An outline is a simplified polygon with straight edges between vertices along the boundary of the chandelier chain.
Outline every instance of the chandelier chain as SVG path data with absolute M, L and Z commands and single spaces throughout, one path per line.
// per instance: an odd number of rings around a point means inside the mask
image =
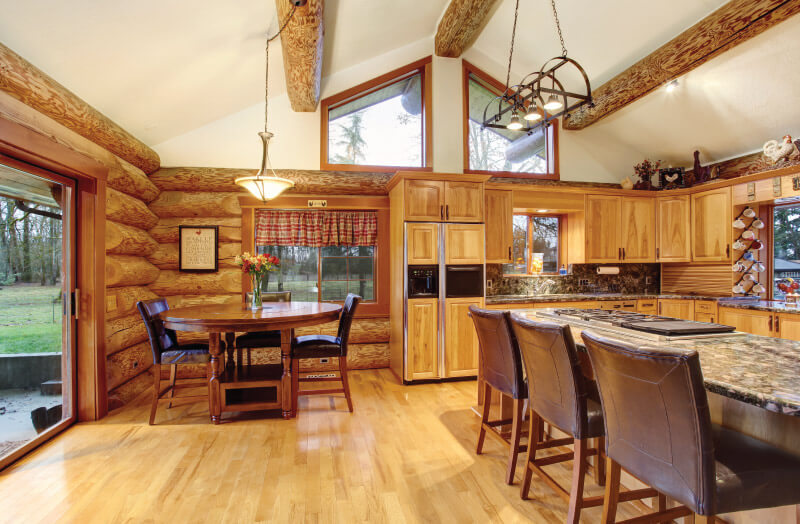
M 512 61 L 515 40 L 515 36 L 517 24 L 519 4 L 519 0 L 516 0 L 514 19 L 512 30 L 510 50 L 509 54 L 507 74 L 506 85 L 506 90 L 508 90 L 510 83 L 510 77 Z
M 269 86 L 269 50 L 270 42 L 276 39 L 282 32 L 284 30 L 295 13 L 297 6 L 293 5 L 291 10 L 285 21 L 281 25 L 279 29 L 275 35 L 267 38 L 265 46 L 265 56 L 266 54 L 265 63 L 265 93 L 264 116 L 264 133 L 268 132 L 267 128 L 268 120 L 268 108 Z
M 564 39 L 562 33 L 558 16 L 555 3 L 555 0 L 551 0 L 551 4 L 554 18 L 562 50 L 562 56 L 567 57 L 567 50 L 565 46 Z

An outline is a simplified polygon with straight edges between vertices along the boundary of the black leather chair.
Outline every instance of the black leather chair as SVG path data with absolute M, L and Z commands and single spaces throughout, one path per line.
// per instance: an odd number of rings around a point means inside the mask
M 346 296 L 340 317 L 337 336 L 321 335 L 308 335 L 294 338 L 291 349 L 292 367 L 293 394 L 292 411 L 296 413 L 298 402 L 298 396 L 304 395 L 344 393 L 348 406 L 349 411 L 353 412 L 353 407 L 347 374 L 347 363 L 348 341 L 353 318 L 357 307 L 362 298 L 352 293 Z M 299 378 L 300 370 L 299 360 L 306 358 L 327 358 L 338 358 L 340 377 L 342 387 L 338 389 L 323 389 L 299 390 L 300 382 L 314 382 L 336 380 L 335 378 Z
M 650 516 L 647 522 L 660 522 L 694 514 L 711 523 L 718 514 L 796 504 L 800 503 L 800 459 L 775 447 L 735 431 L 712 424 L 697 351 L 640 346 L 605 338 L 587 329 L 582 335 L 597 379 L 606 425 L 607 477 L 603 522 L 614 523 L 617 505 L 622 499 L 619 492 L 620 470 L 624 469 L 659 492 L 684 505 L 673 508 L 659 507 L 660 511 Z
M 209 365 L 210 359 L 207 343 L 197 343 L 179 344 L 174 330 L 166 329 L 158 314 L 169 309 L 166 299 L 161 298 L 144 301 L 140 301 L 136 304 L 144 322 L 147 332 L 153 356 L 153 364 L 152 369 L 154 380 L 154 392 L 149 422 L 150 426 L 154 424 L 158 402 L 170 402 L 170 408 L 174 400 L 194 400 L 207 399 L 207 395 L 191 395 L 175 397 L 175 390 L 207 386 L 209 381 L 183 380 L 177 385 L 177 366 L 185 364 L 204 364 Z M 161 390 L 161 366 L 170 366 L 170 384 L 165 390 Z M 207 379 L 211 369 L 207 367 Z M 220 342 L 223 350 L 225 342 Z M 170 397 L 163 398 L 168 392 Z
M 278 330 L 245 333 L 235 338 L 235 345 L 238 365 L 243 365 L 243 349 L 247 349 L 247 366 L 251 365 L 251 350 L 254 348 L 280 348 L 281 342 L 281 332 Z M 291 302 L 291 291 L 275 292 L 262 293 L 262 303 L 287 302 Z
M 510 312 L 481 309 L 470 305 L 469 313 L 473 321 L 478 336 L 481 367 L 481 373 L 479 377 L 479 390 L 483 387 L 483 407 L 476 451 L 477 454 L 481 454 L 487 432 L 509 447 L 509 453 L 506 476 L 506 484 L 513 484 L 519 452 L 527 451 L 527 445 L 521 444 L 525 400 L 529 397 L 523 376 L 523 367 L 518 344 L 509 322 Z M 512 419 L 490 420 L 490 411 L 493 390 L 512 398 Z M 507 438 L 495 428 L 507 425 L 511 423 L 511 435 Z M 538 433 L 528 438 L 538 438 Z

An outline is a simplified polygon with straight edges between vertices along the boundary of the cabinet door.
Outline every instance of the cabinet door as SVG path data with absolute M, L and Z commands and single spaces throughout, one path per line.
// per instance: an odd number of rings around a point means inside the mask
M 484 262 L 484 228 L 483 224 L 445 224 L 445 238 L 446 264 L 480 264 Z
M 659 315 L 674 318 L 686 320 L 694 320 L 694 307 L 693 300 L 671 299 L 661 299 L 658 301 L 659 307 Z
M 442 221 L 444 218 L 444 210 L 445 194 L 444 182 L 438 181 L 414 180 L 406 180 L 404 200 L 405 200 L 405 220 L 410 221 Z
M 732 229 L 730 193 L 730 187 L 692 194 L 691 218 L 692 260 L 705 262 L 716 261 L 729 261 Z
M 416 380 L 438 378 L 438 326 L 439 322 L 438 305 L 438 299 L 432 299 L 409 299 L 407 307 L 408 318 L 407 329 L 407 346 L 405 380 Z
M 513 214 L 512 191 L 502 190 L 486 190 L 484 194 L 485 198 L 485 222 L 486 244 L 486 263 L 512 263 Z
M 452 298 L 445 300 L 445 346 L 443 378 L 452 377 L 477 376 L 478 370 L 478 356 L 479 352 L 477 336 L 473 321 L 468 314 L 470 304 L 481 308 L 483 304 L 483 298 Z
M 620 197 L 599 195 L 588 195 L 586 202 L 586 263 L 617 262 L 621 260 L 621 248 L 619 239 L 620 227 Z
M 748 310 L 732 308 L 719 307 L 719 323 L 726 325 L 734 326 L 736 330 L 757 335 L 772 337 L 776 336 L 773 330 L 773 314 L 768 312 L 752 310 Z
M 657 299 L 642 299 L 637 301 L 637 305 L 636 310 L 638 313 L 651 314 L 657 314 Z
M 710 313 L 700 312 L 695 312 L 695 321 L 702 322 L 711 323 L 715 323 L 715 319 L 714 315 Z
M 452 222 L 483 222 L 484 210 L 483 188 L 481 183 L 467 182 L 453 182 L 449 181 L 445 183 L 445 220 Z
M 778 325 L 777 328 L 780 338 L 797 341 L 800 341 L 800 314 L 777 314 L 776 317 Z
M 406 225 L 407 231 L 407 261 L 408 265 L 419 264 L 431 265 L 438 264 L 438 238 L 439 224 L 433 223 L 409 223 Z
M 655 198 L 622 197 L 620 205 L 620 238 L 622 250 L 622 262 L 655 262 L 656 256 L 656 217 Z
M 689 195 L 657 199 L 657 261 L 662 262 L 689 262 L 691 258 L 690 235 L 690 204 Z

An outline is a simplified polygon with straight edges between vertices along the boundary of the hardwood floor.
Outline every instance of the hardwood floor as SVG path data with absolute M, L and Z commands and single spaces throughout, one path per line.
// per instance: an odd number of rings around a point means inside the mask
M 487 441 L 481 457 L 474 453 L 480 419 L 470 410 L 477 394 L 475 381 L 407 386 L 398 385 L 388 370 L 353 371 L 350 376 L 355 413 L 349 414 L 344 398 L 301 397 L 297 419 L 250 417 L 216 427 L 210 423 L 206 404 L 198 403 L 159 408 L 156 426 L 148 426 L 149 392 L 98 423 L 79 424 L 0 474 L 0 497 L 3 522 L 301 522 L 517 522 L 560 523 L 566 518 L 567 504 L 539 479 L 533 480 L 529 500 L 519 499 L 520 467 L 514 485 L 505 485 L 506 449 L 494 441 Z M 563 464 L 550 467 L 557 480 L 568 485 L 572 470 Z M 585 509 L 582 522 L 600 522 L 601 508 Z M 602 494 L 591 477 L 586 477 L 587 494 Z M 623 505 L 617 518 L 639 514 Z

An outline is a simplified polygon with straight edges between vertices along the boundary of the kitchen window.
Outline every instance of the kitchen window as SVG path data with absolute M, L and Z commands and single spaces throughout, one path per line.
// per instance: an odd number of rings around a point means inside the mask
M 783 300 L 787 292 L 787 288 L 779 284 L 790 286 L 789 278 L 800 283 L 800 204 L 785 206 L 775 206 L 773 212 L 773 299 L 778 300 Z M 799 289 L 795 289 L 791 292 L 797 293 Z
M 557 274 L 560 267 L 560 254 L 562 221 L 559 215 L 515 214 L 513 218 L 513 232 L 512 245 L 513 263 L 503 265 L 504 274 L 532 275 L 541 274 Z
M 406 170 L 430 170 L 432 166 L 431 143 L 432 133 L 430 109 L 431 77 L 431 58 L 428 57 L 321 101 L 321 169 L 352 171 L 395 171 L 400 168 Z
M 505 86 L 479 69 L 464 61 L 463 65 L 464 99 L 464 173 L 483 173 L 515 177 L 558 179 L 557 162 L 557 124 L 544 129 L 540 128 L 529 135 L 524 132 L 490 128 L 482 128 L 485 107 L 505 91 Z M 505 114 L 500 124 L 507 124 L 511 116 L 510 112 Z

